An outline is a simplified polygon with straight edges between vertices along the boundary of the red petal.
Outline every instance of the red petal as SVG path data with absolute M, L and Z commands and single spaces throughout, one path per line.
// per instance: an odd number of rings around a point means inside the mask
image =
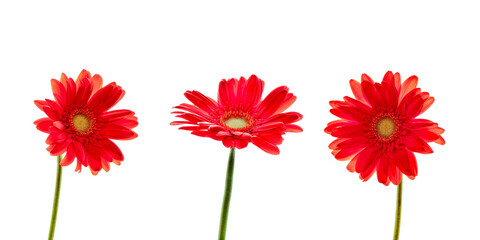
M 275 89 L 269 94 L 265 97 L 265 98 L 259 105 L 257 109 L 258 114 L 260 118 L 267 118 L 277 111 L 285 99 L 286 96 L 288 92 L 288 88 L 284 86 L 282 86 Z
M 361 109 L 349 106 L 339 106 L 341 107 L 331 109 L 330 112 L 335 115 L 341 118 L 358 122 L 362 122 L 368 119 L 370 113 L 362 111 Z
M 409 151 L 407 151 L 407 156 L 408 154 L 409 162 L 411 167 L 412 175 L 410 175 L 414 177 L 417 176 L 418 172 L 418 168 L 416 158 L 413 152 Z
M 353 148 L 351 147 L 363 148 L 367 146 L 369 142 L 369 139 L 364 136 L 358 136 L 344 141 L 337 146 L 340 148 Z
M 331 134 L 332 136 L 342 138 L 351 138 L 359 136 L 362 136 L 366 134 L 367 130 L 365 130 L 363 125 L 358 124 L 356 125 L 350 125 L 339 127 L 335 129 L 333 129 L 333 131 Z
M 197 91 L 188 91 L 183 95 L 196 106 L 206 112 L 210 115 L 215 114 L 218 109 L 218 105 L 214 100 L 209 97 L 208 97 Z
M 444 141 L 443 137 L 440 136 L 439 139 L 435 140 L 434 142 L 438 144 L 443 145 L 445 144 L 445 139 Z
M 387 71 L 387 72 L 384 76 L 383 81 L 382 79 L 382 83 L 394 84 L 394 76 L 392 72 L 393 71 Z
M 425 119 L 412 119 L 409 123 L 412 127 L 412 129 L 418 128 L 435 127 L 439 125 L 429 120 Z
M 207 130 L 208 128 L 208 126 L 181 126 L 183 127 L 179 127 L 179 130 L 196 131 L 203 130 Z
M 209 118 L 210 114 L 196 106 L 188 104 L 183 103 L 178 106 L 174 107 L 174 108 L 186 111 L 203 117 L 205 118 Z M 172 112 L 173 114 L 177 114 L 176 112 Z M 183 112 L 177 112 L 180 113 L 185 113 Z
M 231 106 L 237 106 L 238 104 L 237 94 L 238 88 L 238 80 L 234 78 L 227 80 L 227 85 L 228 97 L 230 98 L 229 101 L 231 104 Z
M 399 169 L 395 163 L 395 159 L 392 159 L 391 156 L 393 155 L 389 154 L 388 155 L 389 167 L 388 176 L 392 183 L 392 184 L 397 185 L 401 182 L 402 178 L 402 174 Z
M 97 171 L 93 170 L 89 165 L 89 168 L 93 176 L 94 174 L 94 176 L 99 175 L 97 174 L 101 171 L 99 170 Z
M 357 155 L 357 159 L 355 168 L 358 173 L 360 173 L 364 172 L 372 166 L 376 166 L 378 159 L 376 159 L 375 149 L 372 147 L 367 147 Z
M 172 126 L 187 124 L 195 124 L 188 121 L 174 121 L 169 124 Z
M 57 156 L 63 154 L 67 149 L 68 144 L 69 146 L 70 141 L 63 141 L 65 142 L 58 143 L 54 145 L 52 145 L 53 147 L 50 152 L 51 155 L 53 156 Z
M 265 122 L 282 122 L 285 124 L 293 123 L 298 121 L 302 119 L 303 117 L 302 115 L 296 112 L 289 112 L 285 113 L 281 113 L 273 116 Z
M 249 111 L 252 107 L 256 107 L 259 103 L 260 102 L 264 87 L 264 82 L 256 76 L 252 74 L 248 79 L 246 83 L 246 87 L 244 96 L 240 99 L 243 99 L 239 102 L 242 103 L 245 107 L 244 111 Z
M 61 131 L 65 130 L 65 126 L 63 122 L 61 121 L 55 121 L 54 123 L 53 121 L 53 126 L 60 130 L 63 130 Z
M 397 71 L 394 75 L 394 85 L 398 93 L 399 91 L 400 93 L 401 85 L 401 77 L 399 73 Z
M 78 142 L 74 141 L 72 141 L 72 143 L 70 145 L 75 154 L 78 163 L 82 163 L 85 162 L 86 159 L 85 158 L 86 156 L 84 147 Z
M 244 77 L 240 77 L 240 78 L 238 81 L 237 85 L 236 100 L 238 105 L 245 106 L 244 104 L 245 100 L 244 100 L 246 93 L 247 81 Z
M 98 91 L 93 95 L 87 105 L 87 108 L 92 108 L 95 113 L 99 114 L 104 112 L 111 108 L 115 104 L 122 94 L 122 89 L 119 87 L 114 83 L 109 84 Z
M 400 150 L 393 152 L 393 161 L 398 168 L 401 172 L 408 176 L 416 176 L 417 172 L 416 167 L 416 161 L 415 157 L 412 153 L 405 149 L 406 150 Z
M 47 103 L 47 102 L 43 100 L 34 100 L 34 104 L 41 110 L 43 111 L 43 106 L 48 104 Z
M 259 137 L 253 137 L 252 139 L 252 143 L 264 151 L 270 154 L 277 155 L 280 153 L 279 148 L 273 144 L 264 140 L 263 138 Z
M 288 93 L 285 98 L 283 103 L 280 106 L 274 114 L 276 114 L 281 113 L 287 109 L 296 101 L 297 97 L 292 94 L 293 93 Z
M 370 112 L 371 111 L 371 107 L 359 101 L 354 99 L 347 96 L 345 97 L 344 98 L 345 102 L 349 104 L 351 106 L 358 109 L 363 112 L 366 113 Z
M 211 133 L 207 131 L 192 131 L 191 134 L 201 137 L 212 137 L 208 135 L 212 134 Z M 221 139 L 215 139 L 217 140 L 221 140 L 224 138 L 219 138 Z
M 281 122 L 269 122 L 271 123 L 267 123 L 260 125 L 256 126 L 252 131 L 253 133 L 257 132 L 272 131 L 272 130 L 275 132 L 279 131 L 284 132 L 284 124 Z
M 79 105 L 81 106 L 85 106 L 90 98 L 92 94 L 93 88 L 92 84 L 87 79 L 83 79 L 78 83 L 77 87 L 77 91 L 74 102 Z
M 64 85 L 57 80 L 56 79 L 52 79 L 51 82 L 51 86 L 53 94 L 59 96 L 65 96 L 66 92 L 66 89 Z
M 262 135 L 258 135 L 267 141 L 275 145 L 280 145 L 283 141 L 284 140 L 281 134 L 260 134 Z
M 439 135 L 444 133 L 446 131 L 442 128 L 438 127 L 434 127 L 434 128 L 427 129 L 430 131 L 436 134 L 440 134 Z
M 429 145 L 422 139 L 419 137 L 415 135 L 410 135 L 406 137 L 406 147 L 410 150 L 414 152 L 417 152 L 425 154 L 433 153 L 433 151 Z
M 358 153 L 363 150 L 362 148 L 354 147 L 350 148 L 341 148 L 339 152 L 335 154 L 335 158 L 340 161 L 350 160 Z
M 361 78 L 361 82 L 368 82 L 373 84 L 375 82 L 366 74 L 362 74 Z
M 383 102 L 381 97 L 377 91 L 375 85 L 371 83 L 366 81 L 362 81 L 361 86 L 362 86 L 362 90 L 369 104 L 374 107 L 382 104 Z
M 90 168 L 92 170 L 96 172 L 100 171 L 102 169 L 101 162 L 100 153 L 101 149 L 98 148 L 93 146 L 94 145 L 88 145 L 86 149 L 86 158 L 88 165 Z
M 296 125 L 292 124 L 285 124 L 284 127 L 285 127 L 285 131 L 288 132 L 302 132 L 303 130 L 302 128 Z
M 121 91 L 121 92 L 120 96 L 113 105 L 113 106 L 117 104 L 120 100 L 122 100 L 125 94 L 125 92 L 122 88 Z
M 357 161 L 358 153 L 348 164 L 346 168 L 347 168 L 348 171 L 352 172 L 352 173 L 356 171 L 355 168 L 355 166 Z
M 33 123 L 35 124 L 37 129 L 45 133 L 49 133 L 49 128 L 53 125 L 53 121 L 49 118 L 41 118 L 37 120 Z
M 77 164 L 75 170 L 75 171 L 80 173 L 81 171 L 81 165 L 80 161 L 77 160 Z
M 110 123 L 113 124 L 118 125 L 126 127 L 130 129 L 134 128 L 139 125 L 137 120 L 138 118 L 134 116 L 133 116 L 126 119 L 121 119 Z
M 84 79 L 90 79 L 91 77 L 91 76 L 90 72 L 84 69 L 83 69 L 75 81 L 77 84 L 77 86 L 79 82 Z
M 328 145 L 328 148 L 333 150 L 337 149 L 338 144 L 348 140 L 350 139 L 342 138 L 337 138 Z
M 43 108 L 48 107 L 58 116 L 61 116 L 64 111 L 63 109 L 57 102 L 49 100 L 50 99 L 46 99 L 47 106 L 46 106 Z
M 335 100 L 331 101 L 329 101 L 329 105 L 333 108 L 337 108 L 342 106 L 346 106 L 349 104 L 344 103 L 346 102 Z
M 335 120 L 328 123 L 326 128 L 324 130 L 327 134 L 331 134 L 334 129 L 341 126 L 354 125 L 359 123 L 350 121 L 347 120 L 342 119 L 338 120 Z
M 407 119 L 409 119 L 413 118 L 419 115 L 421 111 L 422 107 L 424 103 L 424 99 L 423 101 L 420 96 L 417 95 L 417 96 L 412 99 L 412 101 L 407 104 L 405 110 L 406 108 L 405 115 Z
M 414 75 L 408 78 L 402 83 L 400 92 L 399 97 L 399 102 L 401 102 L 406 94 L 407 94 L 411 91 L 416 88 L 418 81 L 418 77 Z
M 76 103 L 73 101 L 75 100 L 77 92 L 76 88 L 76 84 L 74 83 L 72 79 L 68 79 L 67 82 L 67 88 L 66 86 L 67 91 L 65 97 L 66 95 L 64 102 L 66 106 L 71 106 Z
M 356 163 L 355 167 L 355 171 L 361 174 L 359 177 L 364 181 L 367 181 L 372 176 L 375 171 L 375 169 L 377 161 L 379 161 L 378 156 L 375 151 L 373 147 L 370 147 L 365 149 L 357 155 L 356 155 L 354 159 Z
M 432 142 L 438 139 L 439 139 L 440 135 L 431 131 L 425 130 L 415 130 L 417 131 L 412 131 L 413 133 L 421 138 L 427 142 Z M 442 128 L 437 128 L 440 129 Z
M 104 126 L 102 130 L 105 137 L 112 139 L 123 140 L 128 140 L 132 139 L 136 137 L 136 133 L 129 129 L 125 127 L 117 125 L 112 124 L 108 124 Z
M 132 116 L 135 114 L 133 111 L 123 109 L 121 110 L 116 110 L 103 113 L 101 116 L 103 118 L 108 122 L 110 122 L 118 120 Z
M 75 152 L 73 148 L 73 144 L 71 142 L 67 148 L 67 152 L 65 156 L 60 163 L 61 166 L 67 166 L 71 164 L 74 161 L 75 157 Z
M 385 155 L 381 155 L 378 157 L 380 157 L 376 167 L 377 174 L 377 178 L 380 183 L 382 183 L 387 186 L 389 185 L 390 181 L 388 177 L 389 167 L 389 162 Z
M 218 94 L 217 99 L 218 97 L 218 103 L 220 107 L 226 110 L 230 110 L 232 106 L 236 106 L 237 100 L 236 96 L 238 83 L 236 79 L 233 78 L 228 80 L 222 79 L 222 80 L 219 84 Z
M 209 122 L 209 120 L 195 114 L 188 113 L 184 113 L 184 114 L 177 115 L 176 117 L 183 119 L 184 119 L 191 124 L 197 124 L 201 122 Z
M 43 110 L 51 120 L 56 120 L 54 121 L 60 120 L 59 113 L 55 112 L 52 108 L 48 106 L 44 106 L 43 109 Z
M 98 90 L 102 88 L 103 84 L 103 80 L 101 76 L 97 74 L 96 74 L 91 78 L 93 85 L 93 93 L 97 92 Z
M 381 95 L 387 105 L 394 107 L 396 107 L 398 103 L 398 97 L 399 91 L 396 89 L 394 81 L 394 76 L 392 72 L 388 71 L 385 75 L 381 85 L 377 85 L 380 87 L 376 89 Z
M 113 159 L 121 161 L 125 159 L 124 158 L 123 154 L 116 144 L 110 140 L 107 139 L 100 142 L 100 144 L 106 152 L 108 152 L 113 158 Z
M 359 177 L 363 182 L 367 181 L 372 177 L 375 172 L 375 165 L 370 165 L 372 166 L 369 166 L 366 170 L 361 173 L 360 173 Z
M 424 112 L 429 109 L 434 102 L 435 101 L 434 97 L 431 97 L 427 98 L 423 105 L 423 106 L 419 114 L 419 115 L 423 113 Z
M 50 135 L 47 137 L 46 142 L 47 144 L 51 145 L 61 143 L 66 141 L 67 139 L 67 135 L 63 132 L 55 129 L 55 128 L 51 128 L 53 129 L 50 129 Z
M 223 143 L 225 147 L 230 148 L 236 148 L 241 149 L 245 148 L 248 144 L 248 142 L 244 141 L 244 140 L 231 137 L 226 137 L 222 139 L 222 143 Z
M 362 90 L 361 84 L 358 82 L 352 79 L 350 81 L 350 86 L 354 95 L 356 99 L 366 105 L 370 105 L 367 101 Z
M 102 159 L 101 161 L 102 167 L 107 173 L 110 169 L 110 165 L 109 162 L 106 161 Z
M 62 73 L 60 78 L 60 82 L 65 86 L 67 86 L 67 82 L 68 78 L 64 73 Z

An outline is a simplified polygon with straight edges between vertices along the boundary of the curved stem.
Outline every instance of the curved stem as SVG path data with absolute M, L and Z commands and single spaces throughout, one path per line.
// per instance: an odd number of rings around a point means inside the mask
M 61 154 L 60 156 L 57 156 L 57 168 L 56 183 L 54 197 L 52 213 L 50 227 L 48 240 L 52 240 L 54 239 L 54 235 L 56 223 L 58 208 L 60 191 L 62 174 L 62 167 L 60 166 L 60 162 L 62 158 Z
M 225 184 L 224 196 L 223 200 L 221 216 L 218 239 L 221 240 L 225 240 L 227 225 L 228 215 L 231 196 L 234 169 L 235 153 L 235 148 L 232 148 L 230 151 L 227 169 Z
M 394 235 L 393 239 L 396 240 L 400 239 L 399 238 L 400 228 L 401 216 L 402 200 L 402 196 L 403 180 L 398 184 L 397 189 L 397 196 L 396 207 L 395 222 Z

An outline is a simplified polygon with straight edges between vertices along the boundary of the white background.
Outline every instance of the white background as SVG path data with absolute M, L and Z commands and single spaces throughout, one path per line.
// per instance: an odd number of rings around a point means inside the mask
M 0 239 L 47 239 L 54 189 L 56 159 L 45 150 L 47 135 L 35 129 L 33 121 L 45 115 L 32 104 L 35 99 L 53 98 L 50 87 L 50 78 L 59 78 L 62 72 L 75 79 L 83 68 L 101 75 L 106 83 L 114 81 L 126 90 L 126 96 L 114 109 L 128 108 L 136 112 L 140 125 L 135 130 L 140 136 L 132 141 L 118 142 L 126 158 L 123 164 L 93 177 L 86 168 L 80 174 L 74 172 L 75 164 L 65 167 L 55 239 L 167 239 L 216 239 L 223 193 L 228 151 L 220 142 L 194 136 L 168 124 L 174 120 L 171 107 L 187 101 L 182 94 L 187 90 L 197 90 L 216 99 L 218 83 L 221 79 L 255 74 L 266 82 L 264 96 L 277 86 L 286 85 L 299 99 L 289 110 L 301 112 L 305 118 L 299 122 L 305 132 L 287 134 L 279 156 L 268 155 L 253 145 L 237 152 L 233 191 L 227 235 L 228 240 L 286 239 L 391 239 L 393 230 L 396 187 L 381 185 L 374 177 L 366 183 L 345 169 L 347 163 L 336 161 L 326 146 L 334 139 L 322 131 L 328 122 L 336 118 L 329 113 L 328 100 L 338 100 L 346 95 L 353 96 L 347 83 L 351 77 L 358 80 L 363 72 L 380 82 L 386 70 L 402 73 L 402 80 L 411 75 L 419 76 L 419 86 L 437 99 L 434 105 L 421 116 L 439 123 L 445 130 L 446 146 L 432 145 L 435 154 L 417 155 L 420 175 L 413 181 L 405 179 L 401 239 L 480 239 L 479 233 L 478 156 L 478 99 L 480 58 L 479 9 L 472 1 L 300 1 L 284 2 L 236 1 L 115 2 L 81 1 L 75 3 L 43 1 L 1 1 L 0 6 L 0 134 Z

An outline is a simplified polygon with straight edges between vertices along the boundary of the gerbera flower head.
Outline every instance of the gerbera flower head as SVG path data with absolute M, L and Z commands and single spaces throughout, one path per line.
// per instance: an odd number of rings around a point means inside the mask
M 356 99 L 346 96 L 343 101 L 330 101 L 331 108 L 330 112 L 341 119 L 330 122 L 324 131 L 336 138 L 329 146 L 336 159 L 341 161 L 350 160 L 347 169 L 352 172 L 360 173 L 360 179 L 367 181 L 376 171 L 378 181 L 386 185 L 391 182 L 396 185 L 400 183 L 403 173 L 412 180 L 418 175 L 417 164 L 414 152 L 425 154 L 434 153 L 428 143 L 433 142 L 443 145 L 445 142 L 441 135 L 445 131 L 438 124 L 426 119 L 420 119 L 416 117 L 425 112 L 433 103 L 435 99 L 426 92 L 422 92 L 417 86 L 418 78 L 414 76 L 409 77 L 402 84 L 399 73 L 388 71 L 385 75 L 381 83 L 375 83 L 368 75 L 363 74 L 360 83 L 352 79 L 349 84 Z
M 253 75 L 246 79 L 242 76 L 239 80 L 234 78 L 227 80 L 223 79 L 219 84 L 218 102 L 197 91 L 188 91 L 183 95 L 194 104 L 181 104 L 175 107 L 178 111 L 172 112 L 182 121 L 174 121 L 170 125 L 187 125 L 178 128 L 189 131 L 193 134 L 202 137 L 208 137 L 222 142 L 225 147 L 243 149 L 251 142 L 265 152 L 272 154 L 279 154 L 279 146 L 283 140 L 282 135 L 288 132 L 301 132 L 302 128 L 292 123 L 302 120 L 302 115 L 296 112 L 283 112 L 295 102 L 296 98 L 285 85 L 275 89 L 262 100 L 261 99 L 265 82 Z
M 77 158 L 76 171 L 81 171 L 81 166 L 89 167 L 95 176 L 102 168 L 108 172 L 110 168 L 110 161 L 118 165 L 125 159 L 120 149 L 109 139 L 126 140 L 137 138 L 137 134 L 131 130 L 138 125 L 137 118 L 131 110 L 119 110 L 107 111 L 123 98 L 125 91 L 114 82 L 102 87 L 103 81 L 100 75 L 96 74 L 92 77 L 88 71 L 83 70 L 75 81 L 62 73 L 60 80 L 52 79 L 51 84 L 55 100 L 34 100 L 35 105 L 48 116 L 39 119 L 34 122 L 38 130 L 50 134 L 45 142 L 49 145 L 47 149 L 53 157 L 66 153 L 59 165 L 64 166 L 69 165 Z

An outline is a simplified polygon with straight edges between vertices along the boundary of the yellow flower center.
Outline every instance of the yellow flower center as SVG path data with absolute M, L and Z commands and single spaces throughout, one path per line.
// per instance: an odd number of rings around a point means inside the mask
M 248 122 L 245 119 L 236 117 L 232 117 L 228 119 L 223 123 L 229 127 L 233 129 L 239 129 L 244 128 L 248 126 Z
M 379 136 L 383 138 L 387 138 L 391 136 L 395 132 L 396 126 L 396 125 L 393 119 L 389 117 L 383 117 L 376 122 L 375 128 Z
M 75 114 L 72 119 L 73 125 L 75 128 L 77 130 L 83 133 L 90 129 L 91 123 L 91 121 L 86 115 L 82 114 Z

